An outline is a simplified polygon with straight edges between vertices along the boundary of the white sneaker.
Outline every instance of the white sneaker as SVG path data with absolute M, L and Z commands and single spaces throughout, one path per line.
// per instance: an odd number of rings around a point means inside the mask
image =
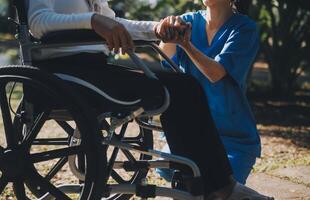
M 236 183 L 236 184 L 233 189 L 232 194 L 226 199 L 229 200 L 274 200 L 274 198 L 272 197 L 265 196 L 246 186 L 239 183 Z

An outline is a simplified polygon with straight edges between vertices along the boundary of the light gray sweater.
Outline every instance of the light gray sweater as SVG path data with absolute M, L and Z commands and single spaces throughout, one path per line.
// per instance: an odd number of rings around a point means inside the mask
M 53 31 L 79 29 L 91 29 L 91 18 L 94 13 L 97 13 L 114 19 L 124 25 L 131 35 L 133 39 L 146 40 L 156 40 L 156 37 L 154 33 L 153 28 L 156 22 L 146 21 L 136 21 L 115 17 L 115 14 L 113 10 L 109 8 L 107 0 L 30 0 L 28 15 L 28 19 L 31 33 L 34 37 L 40 39 L 44 34 Z M 71 48 L 62 48 L 43 50 L 38 50 L 34 55 L 36 59 L 41 59 L 57 57 L 75 54 L 82 52 L 88 52 L 92 53 L 97 52 L 102 52 L 109 53 L 106 47 L 102 45 L 92 45 L 90 46 L 82 46 Z

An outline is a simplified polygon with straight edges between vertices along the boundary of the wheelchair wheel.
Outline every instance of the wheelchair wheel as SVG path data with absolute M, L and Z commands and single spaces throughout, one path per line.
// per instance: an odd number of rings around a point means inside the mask
M 142 180 L 146 178 L 149 170 L 145 168 L 126 170 L 122 168 L 113 168 L 111 167 L 117 163 L 126 162 L 134 163 L 141 160 L 145 161 L 153 159 L 152 157 L 147 155 L 120 149 L 109 147 L 108 150 L 108 168 L 110 175 L 109 183 L 114 184 L 134 184 L 141 183 Z M 145 129 L 140 127 L 136 122 L 131 122 L 124 125 L 117 130 L 114 136 L 115 137 L 124 143 L 132 145 L 137 146 L 143 149 L 153 149 L 153 135 L 152 130 Z M 109 200 L 116 200 L 114 199 L 123 200 L 131 199 L 133 195 L 127 194 L 116 194 L 104 199 Z M 109 123 L 106 120 L 102 121 L 104 129 L 109 128 Z
M 110 178 L 107 180 L 108 184 L 134 184 L 141 183 L 145 179 L 147 175 L 149 170 L 147 166 L 139 168 L 135 167 L 128 168 L 124 167 L 125 163 L 129 164 L 133 166 L 139 161 L 147 161 L 153 158 L 150 156 L 134 152 L 109 146 L 106 146 L 108 161 L 107 174 Z M 125 123 L 114 132 L 113 138 L 125 144 L 133 145 L 142 149 L 153 149 L 153 135 L 151 130 L 141 128 L 138 124 L 134 122 Z M 69 158 L 70 168 L 73 173 L 83 181 L 85 176 L 83 169 L 84 167 L 80 165 L 76 162 L 77 156 L 70 156 Z M 110 196 L 107 192 L 108 197 L 101 198 L 107 200 L 113 200 L 117 199 L 124 200 L 130 199 L 133 195 L 129 194 L 114 194 Z M 103 134 L 111 127 L 106 118 L 99 120 Z M 80 138 L 79 131 L 75 131 L 73 137 Z
M 100 199 L 105 186 L 104 182 L 106 165 L 106 153 L 100 142 L 101 138 L 98 125 L 95 118 L 91 114 L 88 108 L 82 100 L 71 92 L 72 90 L 59 79 L 54 76 L 32 67 L 22 66 L 4 66 L 0 68 L 0 106 L 1 110 L 0 117 L 0 196 L 14 197 L 20 200 L 39 198 L 44 199 Z M 68 165 L 68 157 L 73 155 L 78 155 L 83 158 L 85 169 L 85 179 L 82 185 L 78 178 L 71 174 Z M 68 122 L 56 119 L 50 117 L 53 110 L 64 107 L 72 120 Z M 81 138 L 75 146 L 70 145 L 72 141 L 73 132 L 77 127 L 80 132 Z M 70 189 L 72 185 L 79 186 L 77 191 L 70 191 Z M 18 102 L 23 99 L 22 104 Z

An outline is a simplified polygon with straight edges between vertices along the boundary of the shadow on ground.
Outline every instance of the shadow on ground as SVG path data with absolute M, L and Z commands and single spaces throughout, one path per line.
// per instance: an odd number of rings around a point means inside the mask
M 250 99 L 255 116 L 258 124 L 259 124 L 260 134 L 268 136 L 280 137 L 291 140 L 296 145 L 310 149 L 310 91 L 303 91 L 292 97 L 280 98 L 273 97 L 270 95 L 261 95 L 261 96 L 257 94 L 253 95 L 250 94 Z

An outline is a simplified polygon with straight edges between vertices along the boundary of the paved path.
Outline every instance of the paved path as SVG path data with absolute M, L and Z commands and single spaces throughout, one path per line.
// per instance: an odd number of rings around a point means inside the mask
M 267 195 L 272 196 L 277 200 L 310 200 L 310 189 L 309 185 L 310 177 L 310 166 L 305 167 L 282 169 L 272 172 L 268 175 L 263 173 L 255 173 L 250 176 L 248 180 L 247 185 L 256 190 L 262 193 Z M 301 176 L 299 175 L 304 174 Z

